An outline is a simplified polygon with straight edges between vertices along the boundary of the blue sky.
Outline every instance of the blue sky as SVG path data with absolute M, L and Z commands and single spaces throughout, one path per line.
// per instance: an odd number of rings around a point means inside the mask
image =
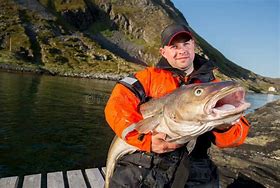
M 280 38 L 279 34 L 280 30 L 280 0 L 172 0 L 176 8 L 178 8 L 183 14 L 191 27 L 201 36 L 222 53 L 229 59 L 239 65 L 254 72 L 263 76 L 274 77 L 280 78 Z

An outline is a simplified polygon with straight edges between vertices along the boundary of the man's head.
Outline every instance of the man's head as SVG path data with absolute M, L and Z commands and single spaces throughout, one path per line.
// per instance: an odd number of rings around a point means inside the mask
M 194 48 L 195 50 L 195 44 L 193 38 L 193 37 L 190 31 L 186 26 L 179 24 L 173 24 L 168 26 L 162 31 L 161 36 L 162 47 L 160 48 L 160 52 L 161 54 L 168 62 L 172 67 L 182 70 L 186 70 L 190 68 L 193 68 L 193 62 L 195 55 Z

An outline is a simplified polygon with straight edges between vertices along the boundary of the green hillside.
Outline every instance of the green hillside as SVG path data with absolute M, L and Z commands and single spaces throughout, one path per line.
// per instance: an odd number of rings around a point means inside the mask
M 152 65 L 156 64 L 160 56 L 158 49 L 160 45 L 160 32 L 168 23 L 177 22 L 188 24 L 182 14 L 176 9 L 170 0 L 145 0 L 141 1 L 133 0 L 16 0 L 0 0 L 0 68 L 5 70 L 26 71 L 66 76 L 76 76 L 109 79 L 117 79 L 142 68 L 146 65 Z M 239 81 L 250 90 L 257 92 L 267 92 L 269 87 L 273 86 L 280 92 L 279 79 L 273 79 L 260 76 L 235 64 L 229 60 L 197 34 L 194 35 L 197 41 L 197 53 L 215 61 L 218 68 L 217 76 L 223 79 L 233 79 Z

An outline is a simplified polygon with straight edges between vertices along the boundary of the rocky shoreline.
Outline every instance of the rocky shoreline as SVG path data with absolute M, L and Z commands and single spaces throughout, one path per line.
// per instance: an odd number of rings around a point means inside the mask
M 280 110 L 280 100 L 278 100 L 273 102 L 269 103 L 246 116 L 251 125 L 250 131 L 245 143 L 239 147 L 234 148 L 220 149 L 212 146 L 210 153 L 212 158 L 219 168 L 221 175 L 221 187 L 264 187 L 273 188 L 280 187 Z
M 31 64 L 27 65 L 12 64 L 2 63 L 0 61 L 0 71 L 13 72 L 18 73 L 22 72 L 23 73 L 31 73 L 38 74 L 43 75 L 41 74 L 55 76 L 69 77 L 84 78 L 95 79 L 106 80 L 117 81 L 129 75 L 128 73 L 109 73 L 91 72 L 89 73 L 69 71 L 65 72 L 58 69 L 53 70 L 49 70 L 45 68 L 39 66 L 35 67 L 36 66 Z M 274 94 L 280 94 L 280 91 L 275 92 L 263 91 L 260 93 L 267 94 L 269 93 Z M 257 92 L 249 89 L 248 88 L 248 92 L 256 93 Z
M 0 70 L 7 72 L 24 73 L 38 74 L 42 75 L 42 74 L 46 75 L 57 76 L 69 77 L 84 78 L 94 79 L 109 80 L 115 81 L 119 80 L 124 77 L 128 75 L 129 74 L 123 73 L 118 74 L 110 73 L 87 73 L 67 72 L 61 72 L 57 70 L 48 70 L 40 67 L 28 66 L 24 66 L 12 64 L 8 64 L 0 63 Z

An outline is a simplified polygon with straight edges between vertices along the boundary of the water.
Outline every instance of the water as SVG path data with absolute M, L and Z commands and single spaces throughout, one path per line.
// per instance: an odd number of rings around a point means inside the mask
M 32 75 L 24 74 L 15 74 L 0 72 L 0 177 L 60 171 L 98 167 L 104 166 L 108 149 L 114 134 L 105 122 L 103 110 L 115 82 L 84 79 Z M 264 95 L 256 94 L 249 94 L 246 99 L 253 104 L 248 112 L 263 105 L 269 101 L 279 98 L 279 96 Z
M 252 112 L 257 109 L 261 107 L 267 103 L 280 99 L 280 95 L 266 94 L 247 93 L 246 98 L 245 96 L 246 101 L 250 102 L 251 104 L 250 108 L 245 112 L 246 114 Z
M 20 74 L 13 74 L 0 72 L 0 177 L 7 176 L 29 174 L 54 171 L 75 169 L 104 166 L 107 152 L 113 133 L 105 122 L 103 110 L 111 90 L 115 83 L 108 81 L 101 81 L 85 79 L 80 79 Z

